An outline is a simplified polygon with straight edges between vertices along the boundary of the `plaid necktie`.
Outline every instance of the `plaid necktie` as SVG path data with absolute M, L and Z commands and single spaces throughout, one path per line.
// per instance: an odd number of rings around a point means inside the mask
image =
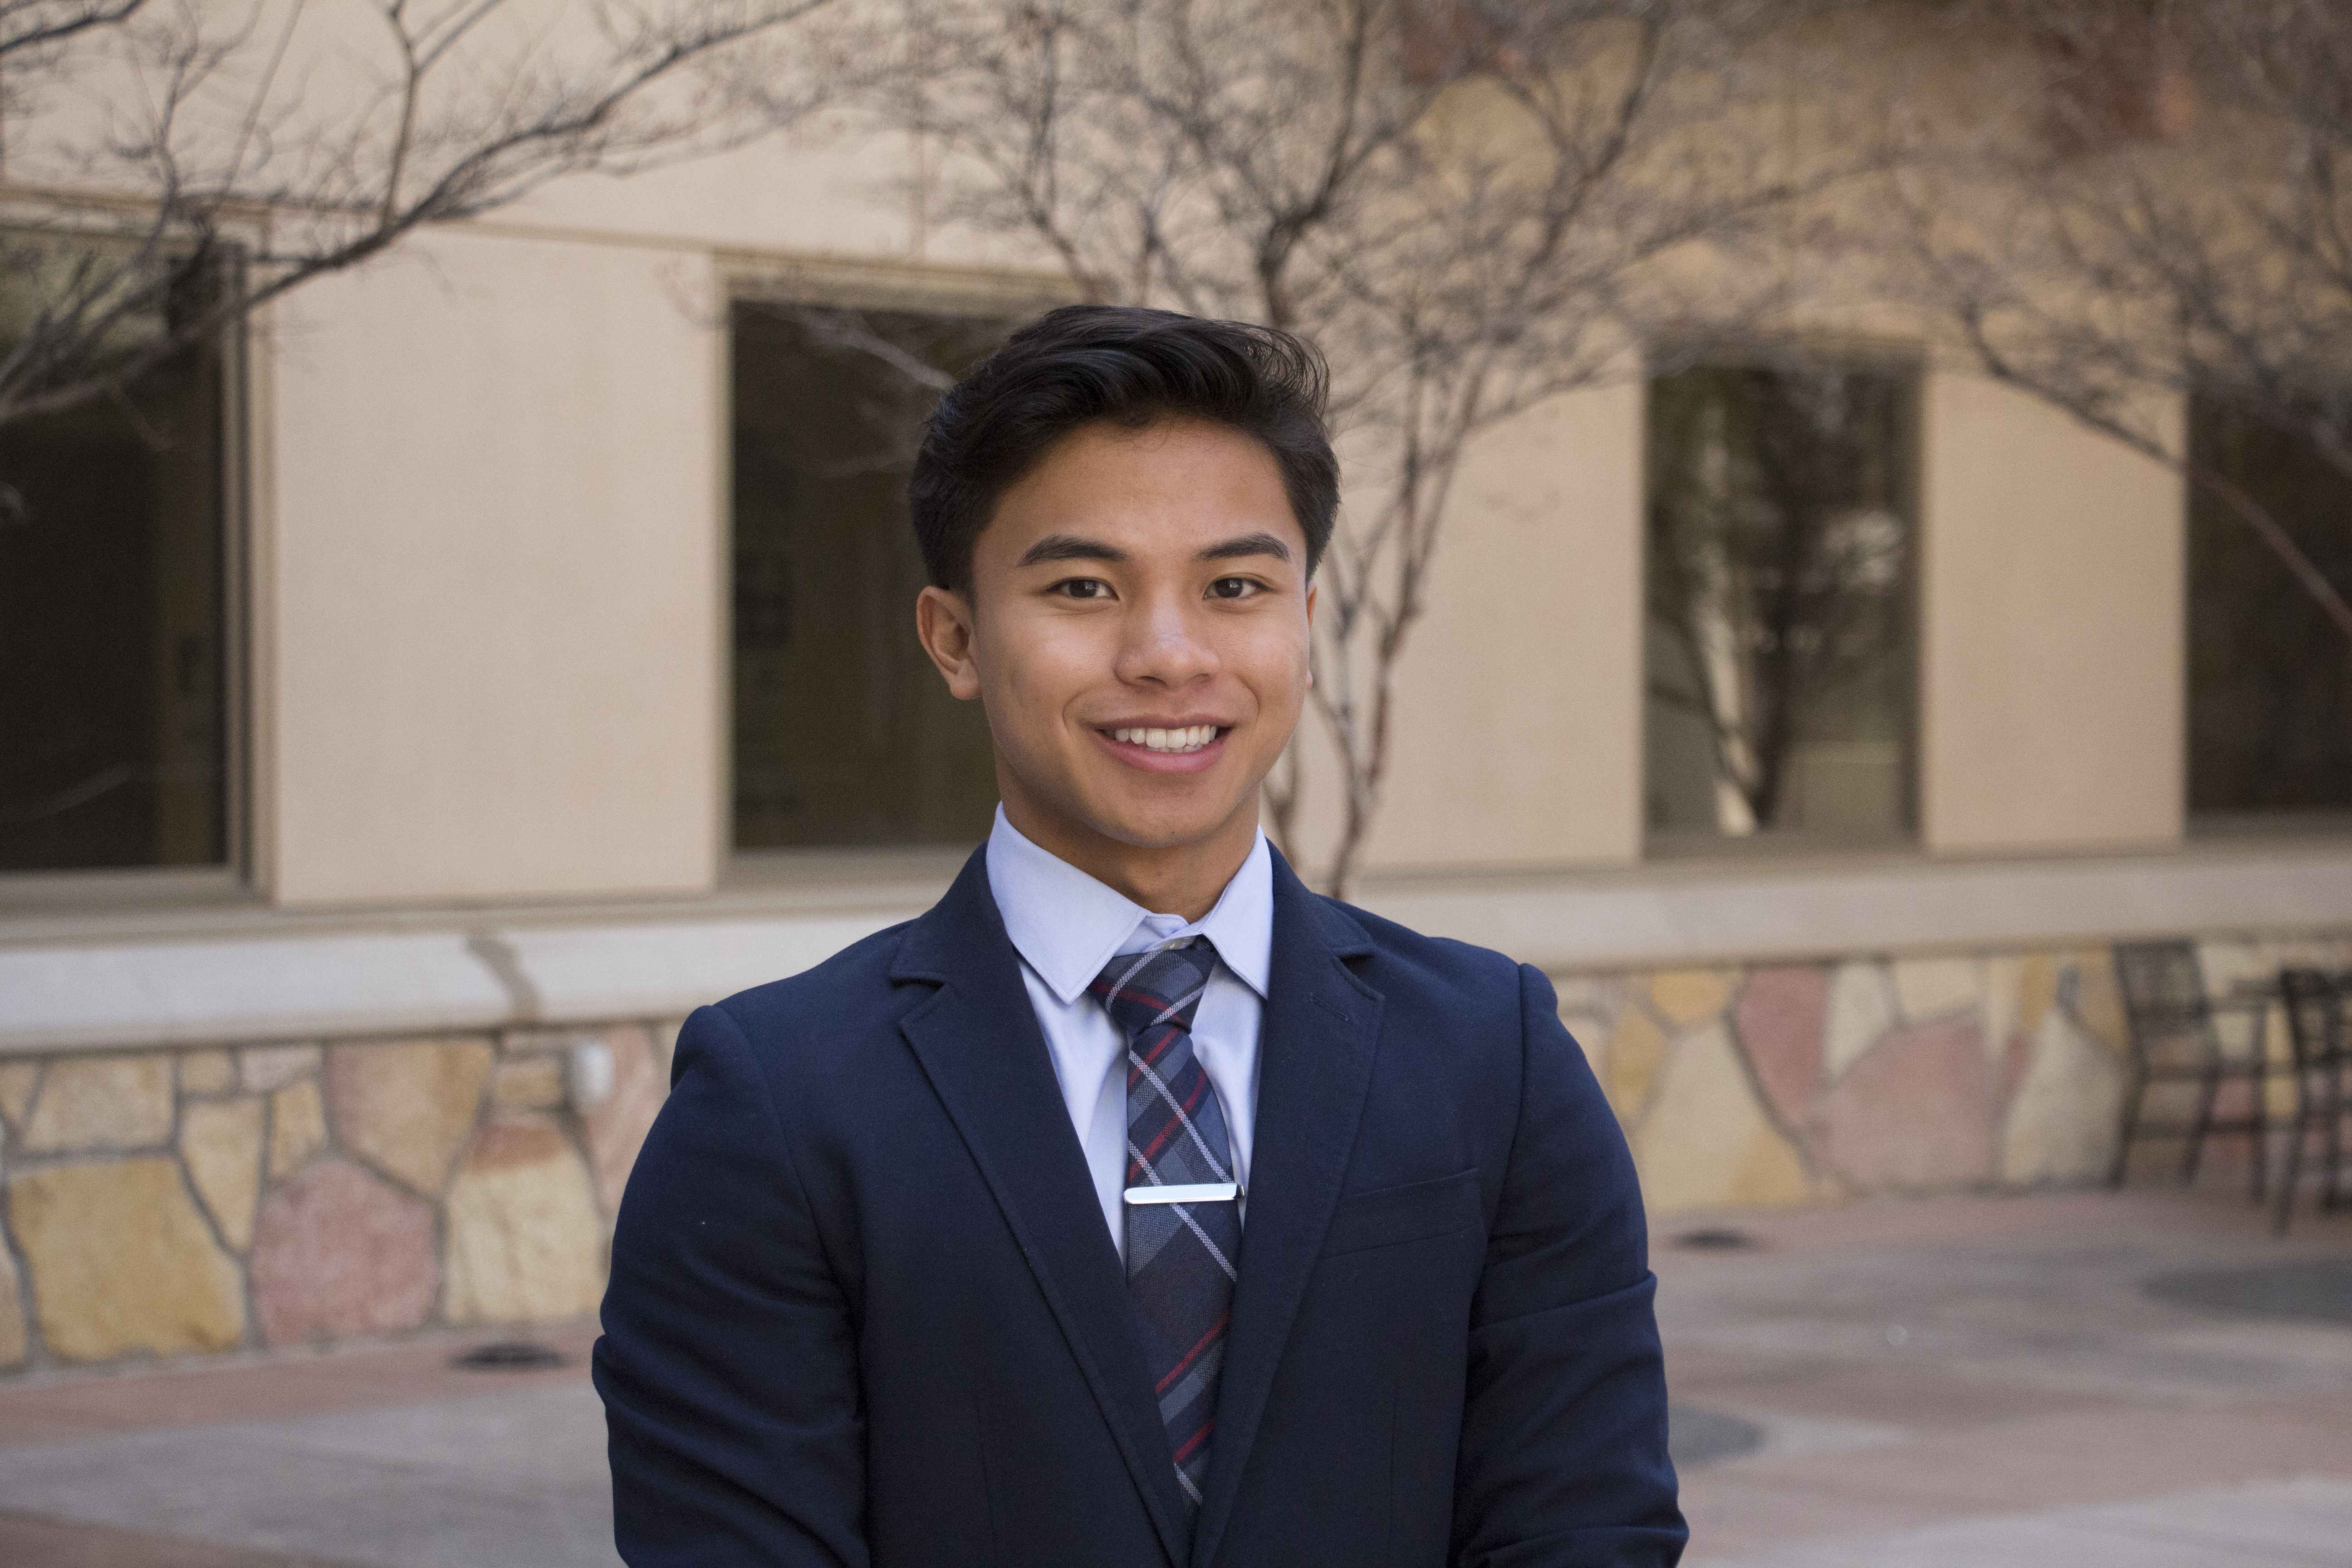
M 1215 1201 L 1126 1204 L 1126 1271 L 1181 1489 L 1197 1511 L 1208 1471 L 1211 1437 L 1241 1232 L 1235 1194 Z M 1218 958 L 1211 942 L 1197 937 L 1183 943 L 1114 958 L 1090 987 L 1128 1037 L 1128 1187 L 1139 1188 L 1232 1184 L 1234 1179 L 1225 1121 L 1217 1096 L 1194 1055 L 1191 1025 Z

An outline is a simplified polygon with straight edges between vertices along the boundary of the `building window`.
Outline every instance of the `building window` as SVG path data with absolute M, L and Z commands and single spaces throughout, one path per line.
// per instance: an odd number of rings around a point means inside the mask
M 2348 640 L 2254 533 L 2202 488 L 2192 486 L 2188 511 L 2189 810 L 2218 825 L 2231 817 L 2273 820 L 2298 812 L 2340 813 L 2352 808 L 2352 640 Z M 2190 407 L 2191 458 L 2240 487 L 2277 521 L 2331 582 L 2352 592 L 2352 481 L 2320 457 L 2310 443 L 2209 400 L 2197 399 Z
M 920 426 L 945 378 L 960 377 L 1000 341 L 1010 323 L 998 319 L 898 311 L 845 312 L 740 300 L 731 310 L 733 424 L 732 841 L 737 849 L 973 843 L 985 837 L 997 796 L 989 731 L 978 705 L 955 701 L 915 639 L 914 603 L 926 579 L 906 516 L 905 491 Z
M 204 344 L 173 357 L 115 396 L 0 427 L 0 872 L 221 865 L 230 859 L 228 574 L 232 356 L 219 344 Z M 174 313 L 194 307 L 194 282 L 147 321 L 124 323 L 124 333 L 165 331 Z
M 1911 830 L 1915 747 L 1913 650 L 1915 377 L 1885 366 L 1780 365 L 1700 367 L 1654 380 L 1648 388 L 1645 808 L 1654 845 L 1773 837 L 1833 842 L 1893 841 Z

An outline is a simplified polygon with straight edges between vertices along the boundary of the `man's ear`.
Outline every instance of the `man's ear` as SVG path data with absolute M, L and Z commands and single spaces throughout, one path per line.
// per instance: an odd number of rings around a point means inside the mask
M 965 595 L 930 584 L 921 590 L 916 607 L 917 631 L 923 647 L 941 673 L 952 696 L 961 700 L 973 700 L 981 695 L 981 681 L 974 656 L 973 612 Z
M 1310 662 L 1307 674 L 1306 685 L 1311 689 L 1314 683 L 1314 678 L 1311 658 L 1313 621 L 1318 599 L 1318 584 L 1311 579 L 1307 587 L 1305 603 L 1307 618 L 1309 635 Z

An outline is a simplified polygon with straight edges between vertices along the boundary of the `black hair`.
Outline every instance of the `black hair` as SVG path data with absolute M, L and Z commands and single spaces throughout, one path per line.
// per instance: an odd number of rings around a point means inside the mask
M 1306 539 L 1307 574 L 1311 576 L 1331 535 L 1338 503 L 1339 470 L 1324 424 L 1328 375 L 1321 356 L 1300 338 L 1276 329 L 1134 307 L 1072 306 L 1055 310 L 1020 329 L 941 400 L 928 422 L 909 482 L 909 514 L 931 583 L 952 591 L 969 592 L 974 545 L 1004 492 L 1028 473 L 1060 439 L 1081 426 L 1103 421 L 1139 430 L 1168 417 L 1198 419 L 1230 426 L 1259 440 L 1277 461 L 1292 512 Z

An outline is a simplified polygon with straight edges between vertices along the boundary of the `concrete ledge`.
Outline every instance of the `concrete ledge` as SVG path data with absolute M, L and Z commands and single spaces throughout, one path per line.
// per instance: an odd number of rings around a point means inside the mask
M 2037 945 L 2197 932 L 2323 930 L 2352 926 L 2352 843 L 2320 846 L 2201 848 L 2161 856 L 1990 862 L 1897 861 L 1858 867 L 1715 864 L 1658 867 L 1592 879 L 1398 881 L 1374 889 L 1363 901 L 1372 910 L 1416 929 L 1496 949 L 1547 969 L 1567 970 Z
M 128 915 L 117 930 L 85 915 L 53 933 L 16 921 L 0 943 L 0 1053 L 331 1037 L 676 1016 L 738 990 L 806 969 L 856 940 L 922 912 L 937 889 L 912 882 L 829 896 L 822 889 L 724 894 L 704 903 L 383 914 L 227 913 L 215 931 L 183 911 L 166 930 Z M 2206 846 L 2164 854 L 2063 860 L 1667 863 L 1612 873 L 1381 879 L 1365 891 L 1366 907 L 1418 929 L 1496 948 L 1553 971 L 1660 967 L 1721 962 L 2060 945 L 2151 934 L 2352 930 L 2352 842 Z
M 268 937 L 0 948 L 0 1054 L 128 1045 L 171 1046 L 489 1026 L 508 1020 L 516 1010 L 509 992 L 457 932 Z
M 741 990 L 807 970 L 863 938 L 921 911 L 850 916 L 803 916 L 770 919 L 510 931 L 499 934 L 535 993 L 535 1021 L 560 1025 L 638 1017 L 676 1017 Z

